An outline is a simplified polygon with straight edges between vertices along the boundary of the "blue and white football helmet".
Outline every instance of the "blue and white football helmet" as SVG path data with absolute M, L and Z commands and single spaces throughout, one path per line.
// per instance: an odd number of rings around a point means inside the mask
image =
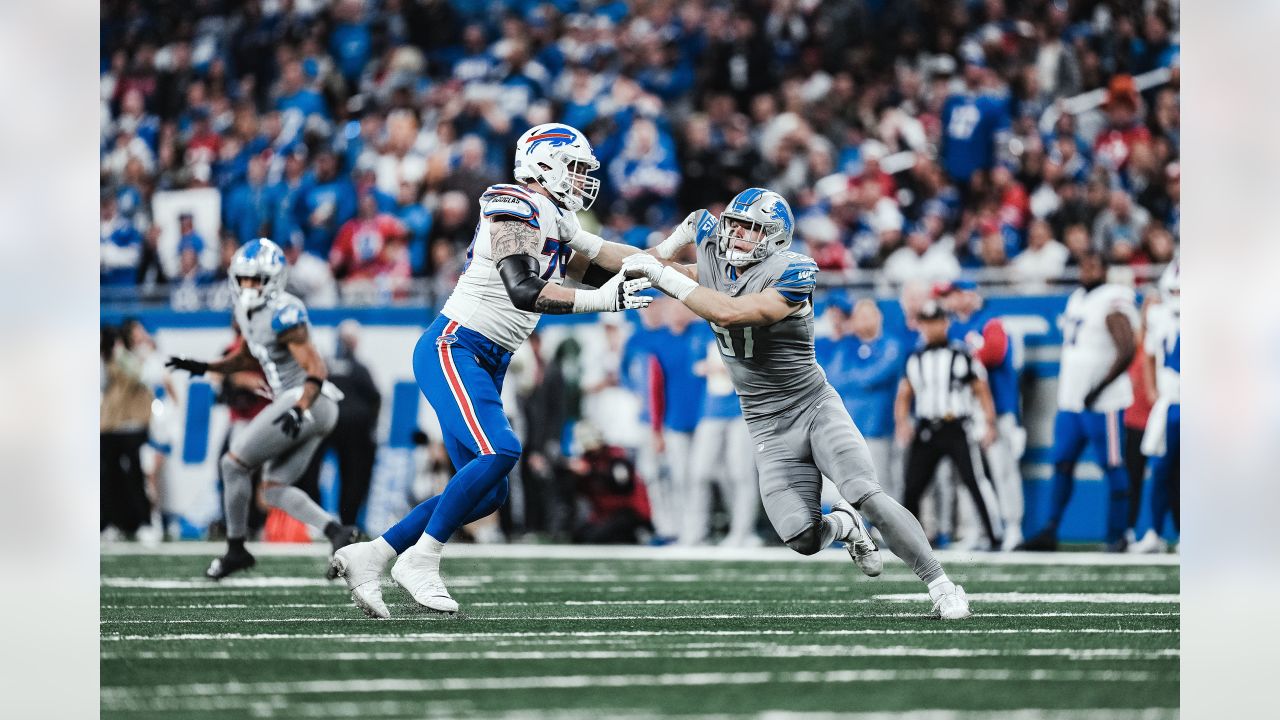
M 259 238 L 248 242 L 238 249 L 231 262 L 228 272 L 228 280 L 238 304 L 249 310 L 256 309 L 275 297 L 284 289 L 287 272 L 286 260 L 280 247 L 267 238 Z M 240 278 L 255 278 L 261 281 L 260 287 L 241 287 Z
M 760 262 L 772 254 L 789 248 L 793 239 L 794 225 L 794 216 L 786 200 L 778 193 L 761 188 L 749 188 L 737 194 L 721 214 L 717 231 L 717 247 L 721 255 L 732 265 L 740 268 Z M 747 251 L 737 249 L 733 242 L 740 238 L 734 228 L 735 224 L 727 220 L 737 220 L 746 230 L 742 236 L 750 237 L 752 232 L 756 233 L 756 244 L 753 250 Z
M 517 142 L 514 163 L 514 178 L 519 181 L 536 181 L 552 195 L 567 211 L 576 212 L 589 208 L 597 197 L 601 181 L 583 172 L 575 172 L 571 165 L 577 162 L 587 167 L 587 172 L 596 171 L 600 165 L 585 134 L 570 126 L 557 123 L 546 123 L 534 127 L 525 132 Z

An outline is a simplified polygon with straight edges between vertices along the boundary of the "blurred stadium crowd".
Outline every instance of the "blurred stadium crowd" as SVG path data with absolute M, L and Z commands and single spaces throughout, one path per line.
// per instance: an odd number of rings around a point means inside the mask
M 134 296 L 139 285 L 184 307 L 226 303 L 201 291 L 221 278 L 235 246 L 263 234 L 290 248 L 293 287 L 312 305 L 390 302 L 416 289 L 441 294 L 452 288 L 474 228 L 479 190 L 508 178 L 514 138 L 531 125 L 555 119 L 587 130 L 602 164 L 603 190 L 586 224 L 633 245 L 647 246 L 692 208 L 716 209 L 745 186 L 762 185 L 783 193 L 797 213 L 797 248 L 817 258 L 826 279 L 947 280 L 965 273 L 1036 289 L 1061 276 L 1084 247 L 1102 248 L 1116 263 L 1139 266 L 1169 262 L 1178 243 L 1180 197 L 1177 2 L 863 0 L 738 2 L 653 2 L 406 0 L 208 0 L 152 6 L 133 0 L 104 0 L 101 30 L 102 282 L 108 299 Z M 209 188 L 218 194 L 217 217 L 202 223 L 178 205 L 152 206 L 158 193 Z
M 479 195 L 490 183 L 509 181 L 513 142 L 530 125 L 558 120 L 586 130 L 601 162 L 602 193 L 582 222 L 611 240 L 648 248 L 693 208 L 718 209 L 744 187 L 765 186 L 786 196 L 797 214 L 796 248 L 818 261 L 823 284 L 870 286 L 879 295 L 899 295 L 909 317 L 932 284 L 963 279 L 1027 294 L 1067 285 L 1080 252 L 1096 248 L 1141 280 L 1153 278 L 1174 256 L 1180 239 L 1177 0 L 831 0 L 595 2 L 591 0 L 199 0 L 155 6 L 136 0 L 103 0 L 101 32 L 101 277 L 104 304 L 152 300 L 181 309 L 229 307 L 225 270 L 236 248 L 253 237 L 270 236 L 287 249 L 290 290 L 315 307 L 442 301 L 457 280 L 476 225 Z M 615 317 L 556 338 L 546 353 L 538 333 L 512 364 L 505 398 L 525 448 L 502 529 L 584 541 L 637 541 L 651 535 L 698 544 L 715 532 L 732 544 L 757 543 L 758 509 L 751 469 L 733 465 L 751 454 L 708 327 L 675 303 L 659 302 L 633 327 Z M 819 327 L 832 343 L 849 337 L 859 357 L 838 369 L 832 344 L 818 352 L 864 435 L 890 442 L 893 392 L 910 345 L 873 310 L 837 293 L 825 303 Z M 138 326 L 104 336 L 104 462 L 138 469 L 151 390 L 154 344 Z M 637 479 L 686 473 L 686 491 L 656 497 Z M 424 447 L 430 483 L 448 479 L 448 459 L 437 442 Z M 145 525 L 146 498 L 131 497 L 112 511 Z M 715 526 L 678 518 L 706 517 L 716 492 L 725 513 Z M 941 514 L 925 524 L 937 535 L 952 531 Z M 557 430 L 581 419 L 572 439 Z

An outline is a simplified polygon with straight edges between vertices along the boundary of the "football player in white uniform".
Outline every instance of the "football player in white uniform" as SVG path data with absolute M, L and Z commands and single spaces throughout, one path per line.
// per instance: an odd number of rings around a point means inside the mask
M 1180 530 L 1180 263 L 1176 257 L 1161 277 L 1158 285 L 1162 301 L 1148 309 L 1144 353 L 1148 382 L 1154 383 L 1153 395 L 1156 399 L 1150 414 L 1142 445 L 1143 454 L 1151 458 L 1152 488 L 1150 502 L 1153 527 L 1149 529 L 1142 539 L 1129 548 L 1129 552 L 1165 552 L 1169 544 L 1161 536 L 1167 514 L 1171 514 L 1175 530 Z
M 1025 550 L 1056 550 L 1060 523 L 1073 491 L 1075 466 L 1086 446 L 1091 445 L 1102 462 L 1109 495 L 1106 539 L 1109 550 L 1123 550 L 1129 501 L 1128 477 L 1124 466 L 1122 413 L 1134 400 L 1128 369 L 1136 350 L 1135 328 L 1139 320 L 1132 288 L 1106 282 L 1107 262 L 1099 252 L 1089 252 L 1080 258 L 1081 286 L 1069 298 L 1061 323 L 1064 336 L 1058 385 L 1058 409 L 1054 423 L 1052 510 L 1045 528 L 1017 548 Z
M 457 527 L 493 513 L 507 499 L 506 477 L 520 456 L 521 446 L 504 413 L 499 393 L 511 355 L 531 334 L 542 314 L 609 312 L 646 307 L 652 298 L 636 294 L 651 286 L 646 279 L 626 280 L 617 272 L 624 257 L 638 251 L 581 230 L 575 213 L 590 206 L 599 191 L 599 181 L 588 174 L 600 167 L 584 134 L 568 125 L 549 123 L 530 128 L 517 142 L 514 166 L 515 183 L 490 186 L 480 198 L 481 215 L 462 275 L 439 316 L 418 341 L 413 358 L 415 378 L 440 420 L 447 450 L 457 471 L 441 494 L 422 503 L 373 542 L 355 544 L 335 554 L 332 569 L 346 580 L 356 604 L 373 618 L 390 617 L 380 589 L 381 572 L 390 559 L 399 555 L 391 576 L 423 606 L 443 613 L 458 610 L 438 571 L 443 547 Z M 689 219 L 652 252 L 666 258 L 686 243 Z

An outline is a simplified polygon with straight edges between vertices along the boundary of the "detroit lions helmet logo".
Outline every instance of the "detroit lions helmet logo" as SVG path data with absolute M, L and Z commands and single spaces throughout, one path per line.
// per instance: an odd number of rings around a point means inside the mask
M 556 128 L 538 134 L 531 137 L 527 140 L 526 154 L 531 154 L 534 149 L 541 144 L 546 143 L 551 147 L 560 147 L 573 144 L 578 140 L 577 135 L 568 129 L 560 128 Z
M 768 211 L 770 217 L 781 222 L 783 224 L 785 232 L 790 235 L 792 231 L 792 220 L 790 212 L 785 203 L 779 200 Z

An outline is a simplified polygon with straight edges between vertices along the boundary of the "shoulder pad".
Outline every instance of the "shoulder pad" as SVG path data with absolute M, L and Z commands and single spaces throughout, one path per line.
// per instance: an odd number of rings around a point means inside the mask
M 480 199 L 482 215 L 487 218 L 501 217 L 525 222 L 535 227 L 540 227 L 538 202 L 534 194 L 519 186 L 506 184 L 489 186 Z
M 290 296 L 282 301 L 274 310 L 271 323 L 273 332 L 279 334 L 298 325 L 307 324 L 309 320 L 306 309 L 300 300 Z
M 773 286 L 777 289 L 789 300 L 793 302 L 799 302 L 807 298 L 815 288 L 818 268 L 815 262 L 809 257 L 789 251 L 785 251 L 777 254 L 786 264 Z
M 701 245 L 705 239 L 713 237 L 718 223 L 718 218 L 706 210 L 702 210 L 697 218 L 695 228 L 695 243 Z

